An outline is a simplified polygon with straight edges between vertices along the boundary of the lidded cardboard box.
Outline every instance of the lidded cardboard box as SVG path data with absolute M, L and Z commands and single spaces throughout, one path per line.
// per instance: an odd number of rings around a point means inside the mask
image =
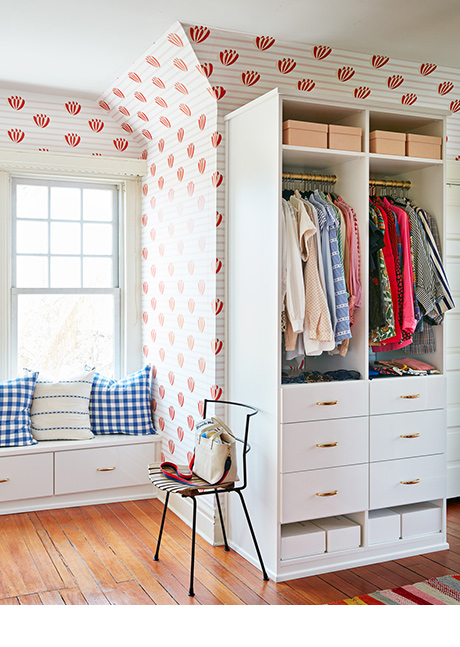
M 406 135 L 406 156 L 434 159 L 441 159 L 441 149 L 442 141 L 440 137 L 421 135 L 410 133 Z
M 401 515 L 401 539 L 440 532 L 442 529 L 442 508 L 430 502 L 421 503 L 395 507 L 391 509 Z
M 313 524 L 326 531 L 326 548 L 327 552 L 332 552 L 340 550 L 345 550 L 359 547 L 361 543 L 361 526 L 344 516 L 338 516 L 315 520 Z
M 283 123 L 283 144 L 289 145 L 322 148 L 327 148 L 328 142 L 328 125 L 319 123 L 288 120 Z
M 406 134 L 404 133 L 385 131 L 378 130 L 370 132 L 370 152 L 373 153 L 385 155 L 391 155 L 406 156 Z
M 368 524 L 369 528 L 369 544 L 373 544 L 399 540 L 401 535 L 401 518 L 399 513 L 389 509 L 369 510 Z
M 343 150 L 358 152 L 362 152 L 362 129 L 358 127 L 336 125 L 330 124 L 328 127 L 328 146 L 330 149 Z
M 326 532 L 312 523 L 307 521 L 285 524 L 281 528 L 281 560 L 292 559 L 311 555 L 324 553 L 326 550 Z

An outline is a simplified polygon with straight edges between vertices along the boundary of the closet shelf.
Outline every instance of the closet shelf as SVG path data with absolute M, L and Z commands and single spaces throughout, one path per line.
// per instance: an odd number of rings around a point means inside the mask
M 413 170 L 417 170 L 430 167 L 443 165 L 443 160 L 430 159 L 424 158 L 417 158 L 404 156 L 382 155 L 373 153 L 369 153 L 370 171 L 372 173 L 379 173 L 392 174 L 396 175 Z
M 283 165 L 293 171 L 305 169 L 305 167 L 320 171 L 335 165 L 345 163 L 353 160 L 365 158 L 365 153 L 359 152 L 342 151 L 331 149 L 324 149 L 286 145 L 282 145 Z

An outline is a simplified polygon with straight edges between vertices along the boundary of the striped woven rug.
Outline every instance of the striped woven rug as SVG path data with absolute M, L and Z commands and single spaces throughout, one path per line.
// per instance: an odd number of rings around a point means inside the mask
M 330 603 L 330 605 L 460 605 L 460 575 L 449 575 L 430 579 L 422 582 L 397 588 L 378 591 L 372 594 L 364 595 L 346 599 L 338 602 Z

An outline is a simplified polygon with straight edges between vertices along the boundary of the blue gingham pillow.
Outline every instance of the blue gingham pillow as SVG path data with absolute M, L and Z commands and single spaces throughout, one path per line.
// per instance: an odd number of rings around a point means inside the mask
M 6 447 L 11 446 L 16 446 L 33 445 L 37 443 L 31 433 L 31 428 L 30 409 L 35 386 L 38 376 L 38 372 L 34 372 L 17 378 L 0 383 L 0 446 Z
M 89 410 L 90 414 L 91 429 L 94 434 L 121 434 L 142 435 L 155 433 L 152 422 L 150 406 L 150 367 L 146 366 L 145 368 L 118 381 L 101 375 L 95 371 L 91 393 Z

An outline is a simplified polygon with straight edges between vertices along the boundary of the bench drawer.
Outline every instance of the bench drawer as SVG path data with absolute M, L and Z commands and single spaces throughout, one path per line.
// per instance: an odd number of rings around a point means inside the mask
M 287 523 L 350 513 L 364 510 L 368 508 L 368 464 L 289 473 L 281 476 L 281 523 Z
M 102 448 L 86 449 L 57 452 L 55 456 L 55 493 L 59 495 L 80 492 L 149 484 L 148 471 L 148 463 L 155 461 L 154 450 L 154 445 L 146 443 Z
M 0 458 L 0 502 L 49 496 L 53 495 L 53 457 L 52 453 L 42 453 L 34 455 L 10 456 Z

